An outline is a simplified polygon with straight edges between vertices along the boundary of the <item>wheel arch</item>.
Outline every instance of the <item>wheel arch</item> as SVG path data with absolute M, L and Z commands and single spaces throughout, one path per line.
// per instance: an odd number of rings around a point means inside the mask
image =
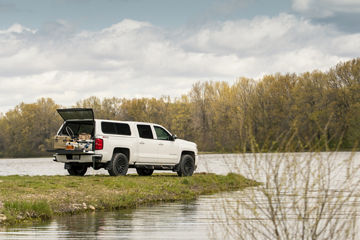
M 180 162 L 183 155 L 188 155 L 192 156 L 192 157 L 194 160 L 195 162 L 195 152 L 193 151 L 185 150 L 181 152 L 180 160 L 179 160 Z
M 114 148 L 112 156 L 112 158 L 115 154 L 120 153 L 124 154 L 128 159 L 129 162 L 130 160 L 130 149 L 128 148 L 121 147 L 117 147 L 115 148 Z

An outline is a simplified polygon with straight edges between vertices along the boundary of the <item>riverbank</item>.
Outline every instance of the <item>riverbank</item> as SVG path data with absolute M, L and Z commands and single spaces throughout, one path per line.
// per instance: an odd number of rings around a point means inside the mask
M 247 179 L 240 175 L 234 174 L 229 174 L 226 176 L 211 174 L 196 174 L 191 177 L 180 178 L 173 174 L 159 174 L 149 177 L 142 177 L 135 175 L 129 175 L 125 177 L 112 177 L 103 175 L 79 177 L 67 176 L 0 176 L 0 225 L 10 225 L 20 223 L 30 223 L 36 221 L 46 221 L 57 215 L 72 214 L 88 211 L 104 211 L 131 208 L 163 202 L 182 201 L 187 201 L 195 199 L 200 195 L 205 194 L 211 194 L 223 191 L 229 191 L 240 190 L 246 187 L 253 186 L 259 184 L 254 181 Z

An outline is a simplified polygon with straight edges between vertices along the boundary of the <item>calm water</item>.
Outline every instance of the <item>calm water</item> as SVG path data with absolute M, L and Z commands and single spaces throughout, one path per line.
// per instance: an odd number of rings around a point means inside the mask
M 55 162 L 50 158 L 27 158 L 25 159 L 20 158 L 16 159 L 0 159 L 0 176 L 15 175 L 28 175 L 32 176 L 37 175 L 68 175 L 68 171 L 64 169 L 64 164 L 62 163 Z M 209 172 L 207 171 L 215 172 L 220 174 L 224 174 L 228 173 L 230 169 L 226 165 L 226 164 L 223 160 L 223 155 L 217 154 L 209 154 L 207 155 L 200 155 L 199 160 L 198 168 L 195 172 Z M 90 167 L 85 175 L 104 174 L 109 174 L 105 169 L 95 170 Z M 135 169 L 130 168 L 128 173 L 136 173 Z M 228 156 L 232 156 L 230 153 Z M 217 166 L 219 163 L 219 167 Z
M 213 231 L 217 232 L 217 238 L 223 234 L 221 224 L 227 225 L 236 224 L 228 221 L 224 213 L 224 205 L 230 209 L 237 204 L 243 195 L 242 191 L 201 197 L 197 200 L 189 203 L 169 203 L 118 212 L 100 213 L 90 213 L 73 216 L 59 217 L 46 224 L 32 226 L 0 229 L 0 239 L 119 239 L 207 239 L 214 236 Z M 212 154 L 208 155 L 200 155 L 197 172 L 212 172 L 225 175 L 233 170 L 251 178 L 251 169 L 264 168 L 271 158 L 281 156 L 277 154 L 259 154 L 255 155 L 249 154 L 244 155 L 230 154 Z M 30 159 L 0 159 L 0 175 L 67 175 L 67 171 L 63 168 L 63 164 L 53 162 L 51 158 L 32 158 Z M 334 174 L 334 187 L 346 177 L 346 169 L 339 168 Z M 333 156 L 339 163 L 349 157 L 350 153 L 340 153 Z M 300 161 L 305 161 L 307 153 L 297 153 L 293 155 Z M 360 164 L 360 153 L 356 153 L 353 159 L 356 166 Z M 105 170 L 95 171 L 91 170 L 86 174 L 108 174 Z M 255 178 L 264 182 L 266 177 L 260 173 Z M 341 214 L 346 217 L 345 209 Z M 128 173 L 135 173 L 132 168 Z M 263 201 L 262 197 L 256 201 Z M 357 201 L 356 205 L 360 206 Z
M 213 220 L 214 205 L 219 197 L 217 194 L 210 196 L 204 196 L 194 202 L 188 203 L 179 203 L 163 204 L 150 207 L 144 207 L 129 211 L 110 212 L 100 213 L 90 213 L 66 217 L 61 217 L 57 218 L 48 224 L 28 227 L 11 228 L 0 230 L 0 238 L 7 239 L 106 239 L 209 239 L 211 231 L 211 224 Z

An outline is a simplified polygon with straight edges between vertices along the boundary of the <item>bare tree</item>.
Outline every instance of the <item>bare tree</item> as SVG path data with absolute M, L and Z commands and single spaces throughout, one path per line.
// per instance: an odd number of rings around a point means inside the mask
M 261 151 L 254 141 L 251 143 L 254 153 L 247 153 L 231 156 L 235 171 L 247 177 L 262 182 L 259 186 L 246 189 L 231 197 L 224 197 L 221 205 L 222 211 L 216 211 L 215 222 L 212 233 L 212 238 L 255 239 L 356 239 L 357 228 L 356 223 L 359 200 L 360 166 L 360 154 L 353 152 L 318 152 L 314 149 L 310 152 L 303 152 L 291 153 L 295 138 L 291 137 L 283 142 L 281 152 L 271 153 L 255 153 Z M 231 162 L 227 158 L 225 162 Z

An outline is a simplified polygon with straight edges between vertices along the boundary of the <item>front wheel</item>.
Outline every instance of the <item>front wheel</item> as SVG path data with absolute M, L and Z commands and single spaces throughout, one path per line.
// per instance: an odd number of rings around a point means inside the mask
M 178 176 L 182 177 L 183 176 L 192 176 L 195 169 L 195 165 L 193 157 L 190 155 L 183 155 L 179 164 L 179 168 L 177 172 Z
M 121 153 L 116 153 L 118 154 L 115 154 L 109 164 L 108 173 L 112 176 L 126 175 L 128 170 L 129 165 L 127 156 L 125 154 Z
M 136 168 L 136 170 L 139 176 L 151 176 L 154 170 L 155 169 L 140 168 Z
M 86 166 L 78 165 L 72 165 L 70 169 L 67 169 L 69 174 L 72 176 L 84 176 L 87 171 L 87 167 Z

